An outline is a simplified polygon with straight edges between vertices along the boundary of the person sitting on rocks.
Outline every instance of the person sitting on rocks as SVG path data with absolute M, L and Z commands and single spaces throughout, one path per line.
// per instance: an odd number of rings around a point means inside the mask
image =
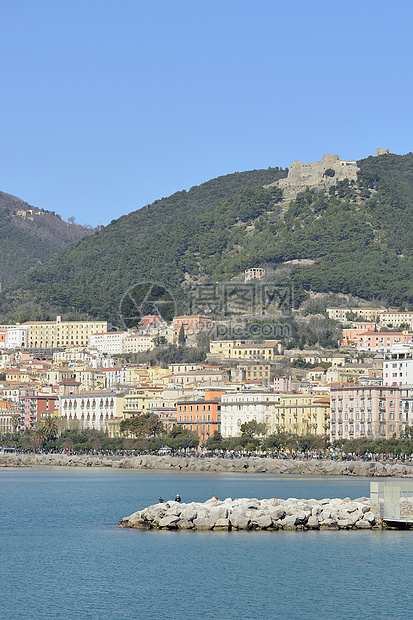
M 179 503 L 181 502 L 181 498 L 179 494 L 177 494 L 175 498 L 175 501 Z
M 164 503 L 164 501 L 162 497 L 159 497 L 159 503 Z

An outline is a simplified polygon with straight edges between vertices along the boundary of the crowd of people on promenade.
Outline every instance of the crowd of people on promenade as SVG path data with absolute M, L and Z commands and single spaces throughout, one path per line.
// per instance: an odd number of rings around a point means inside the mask
M 407 455 L 396 455 L 384 453 L 380 454 L 347 454 L 338 452 L 312 453 L 299 452 L 295 453 L 281 452 L 248 452 L 222 451 L 203 452 L 189 451 L 174 451 L 124 450 L 118 451 L 96 450 L 74 450 L 70 449 L 56 450 L 48 450 L 40 449 L 24 450 L 16 448 L 11 452 L 17 454 L 36 454 L 40 455 L 55 454 L 64 454 L 70 456 L 89 456 L 105 458 L 121 458 L 139 456 L 165 456 L 197 459 L 214 458 L 219 459 L 266 458 L 301 461 L 309 461 L 313 460 L 324 461 L 348 461 L 403 463 L 413 463 L 413 454 Z M 10 449 L 0 447 L 0 454 L 6 452 L 10 453 Z

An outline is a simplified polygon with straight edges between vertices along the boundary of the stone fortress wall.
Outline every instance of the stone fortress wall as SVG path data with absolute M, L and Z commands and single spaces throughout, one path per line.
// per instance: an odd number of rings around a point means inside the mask
M 278 185 L 283 191 L 284 200 L 290 200 L 296 197 L 299 192 L 303 191 L 308 187 L 313 187 L 321 185 L 329 187 L 337 182 L 346 179 L 357 181 L 357 173 L 359 169 L 355 160 L 340 160 L 339 155 L 328 154 L 324 154 L 321 161 L 310 163 L 295 161 L 290 166 L 287 178 L 278 181 Z M 328 169 L 334 171 L 334 176 L 324 175 Z
M 329 154 L 324 154 L 321 161 L 310 163 L 302 162 L 298 160 L 294 161 L 289 168 L 288 176 L 268 186 L 274 185 L 280 187 L 283 192 L 283 202 L 286 203 L 296 198 L 298 194 L 307 188 L 320 187 L 330 187 L 338 182 L 346 179 L 356 181 L 359 169 L 355 160 L 341 160 L 339 155 Z M 376 157 L 378 156 L 390 154 L 390 149 L 376 148 Z M 326 175 L 327 170 L 335 172 Z

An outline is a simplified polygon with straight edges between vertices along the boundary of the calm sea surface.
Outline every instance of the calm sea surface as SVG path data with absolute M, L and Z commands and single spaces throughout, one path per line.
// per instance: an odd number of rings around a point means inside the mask
M 312 619 L 412 619 L 413 532 L 253 532 L 207 533 L 127 530 L 117 528 L 117 520 L 156 501 L 159 496 L 171 499 L 179 492 L 183 502 L 204 501 L 211 497 L 295 497 L 308 498 L 369 496 L 369 480 L 360 478 L 271 476 L 212 473 L 145 472 L 128 470 L 55 468 L 0 469 L 0 618 L 141 619 Z

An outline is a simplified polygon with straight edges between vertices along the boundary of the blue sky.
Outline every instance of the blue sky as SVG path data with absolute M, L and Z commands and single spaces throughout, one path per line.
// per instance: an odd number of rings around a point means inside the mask
M 409 1 L 384 2 L 367 0 L 336 2 L 212 0 L 202 3 L 194 1 L 86 0 L 15 0 L 0 3 L 1 38 L 0 89 L 0 189 L 35 205 L 92 225 L 105 224 L 154 200 L 230 172 L 275 166 L 287 167 L 293 160 L 315 161 L 327 152 L 358 160 L 375 152 L 376 145 L 400 154 L 413 150 L 411 28 L 413 9 Z

